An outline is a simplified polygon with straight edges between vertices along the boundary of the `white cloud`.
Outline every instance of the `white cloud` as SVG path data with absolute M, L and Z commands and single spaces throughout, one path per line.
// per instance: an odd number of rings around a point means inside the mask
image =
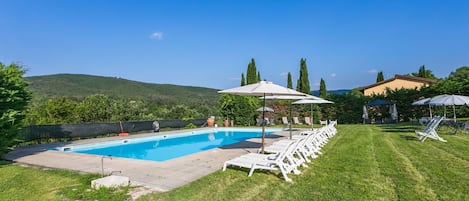
M 331 77 L 335 78 L 336 77 L 336 73 L 334 73 L 330 74 Z
M 378 70 L 376 69 L 372 69 L 368 71 L 368 73 L 373 74 L 377 74 L 378 72 Z
M 163 32 L 155 32 L 150 35 L 150 39 L 161 40 L 163 39 Z
M 279 76 L 286 77 L 288 76 L 288 72 L 283 72 L 279 74 L 281 75 Z

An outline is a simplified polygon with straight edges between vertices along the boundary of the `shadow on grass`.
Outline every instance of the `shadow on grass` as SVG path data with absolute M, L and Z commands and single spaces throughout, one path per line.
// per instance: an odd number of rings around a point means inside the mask
M 389 124 L 385 125 L 381 125 L 377 126 L 379 127 L 385 132 L 389 132 L 393 133 L 400 132 L 413 132 L 416 130 L 422 129 L 421 128 L 421 126 L 415 125 L 404 125 L 392 124 Z
M 259 174 L 270 175 L 274 176 L 283 181 L 284 181 L 284 179 L 282 175 L 279 171 L 273 171 L 260 169 L 256 169 L 253 174 Z M 247 178 L 250 170 L 249 168 L 245 168 L 236 166 L 228 166 L 227 169 L 230 169 L 236 171 L 241 171 L 246 173 L 246 176 Z
M 0 168 L 1 168 L 10 164 L 11 164 L 11 162 L 0 159 Z
M 419 141 L 417 136 L 404 135 L 400 135 L 400 138 L 410 141 Z

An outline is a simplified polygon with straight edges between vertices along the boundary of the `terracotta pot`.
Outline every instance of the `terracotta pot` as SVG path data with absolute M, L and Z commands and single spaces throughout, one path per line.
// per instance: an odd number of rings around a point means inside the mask
M 213 127 L 214 125 L 214 119 L 210 118 L 207 119 L 207 124 L 209 127 Z

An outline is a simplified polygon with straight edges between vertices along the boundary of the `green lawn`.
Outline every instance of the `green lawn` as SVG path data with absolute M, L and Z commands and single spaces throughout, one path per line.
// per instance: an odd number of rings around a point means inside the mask
M 257 172 L 251 177 L 247 177 L 247 170 L 230 168 L 225 172 L 218 171 L 190 184 L 166 193 L 154 194 L 146 196 L 142 200 L 214 200 L 469 200 L 469 135 L 465 134 L 451 135 L 442 135 L 449 142 L 445 143 L 434 141 L 429 139 L 423 143 L 416 140 L 412 127 L 401 125 L 378 126 L 372 125 L 340 125 L 338 134 L 323 148 L 323 155 L 316 159 L 298 176 L 292 175 L 293 183 L 286 183 L 278 174 L 267 171 Z
M 90 189 L 90 181 L 100 177 L 100 175 L 92 174 L 80 174 L 72 171 L 60 170 L 44 169 L 29 167 L 24 167 L 17 165 L 13 165 L 0 160 L 0 200 L 5 201 L 33 200 L 38 201 L 45 200 L 113 200 L 120 201 L 130 198 L 127 194 L 127 189 L 110 189 L 104 188 L 97 190 Z
M 456 135 L 440 135 L 449 142 L 445 143 L 429 139 L 422 143 L 417 141 L 412 126 L 400 125 L 338 125 L 339 132 L 323 149 L 323 154 L 303 169 L 301 175 L 291 175 L 294 183 L 286 183 L 277 172 L 263 171 L 256 171 L 252 177 L 247 177 L 247 169 L 229 168 L 226 172 L 218 171 L 190 184 L 166 193 L 155 193 L 142 197 L 141 200 L 469 200 L 469 134 L 460 132 Z M 8 164 L 0 162 L 0 200 L 127 200 L 126 190 L 105 189 L 101 191 L 89 191 L 89 182 L 100 175 L 86 175 L 60 170 L 45 170 Z

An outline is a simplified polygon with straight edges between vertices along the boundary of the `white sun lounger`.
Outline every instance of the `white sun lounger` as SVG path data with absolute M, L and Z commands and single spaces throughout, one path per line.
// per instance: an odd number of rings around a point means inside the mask
M 223 166 L 223 171 L 225 171 L 228 165 L 237 166 L 246 168 L 250 168 L 248 176 L 252 176 L 253 172 L 257 169 L 275 170 L 279 170 L 287 183 L 292 181 L 287 175 L 287 174 L 296 170 L 296 166 L 288 162 L 287 155 L 292 153 L 297 145 L 299 141 L 292 141 L 292 143 L 286 146 L 285 150 L 276 154 L 272 154 L 268 155 L 253 153 L 246 154 L 230 160 L 226 161 Z
M 310 117 L 304 117 L 305 121 L 305 124 L 310 125 L 312 125 L 312 122 Z
M 436 140 L 444 142 L 448 142 L 447 141 L 440 137 L 436 131 L 436 130 L 441 122 L 444 118 L 445 117 L 439 117 L 437 116 L 432 118 L 425 128 L 424 131 L 416 131 L 416 134 L 419 136 L 418 139 L 419 140 L 423 142 L 426 138 L 430 138 Z
M 303 124 L 299 121 L 298 117 L 293 117 L 293 123 L 296 124 L 301 125 Z

